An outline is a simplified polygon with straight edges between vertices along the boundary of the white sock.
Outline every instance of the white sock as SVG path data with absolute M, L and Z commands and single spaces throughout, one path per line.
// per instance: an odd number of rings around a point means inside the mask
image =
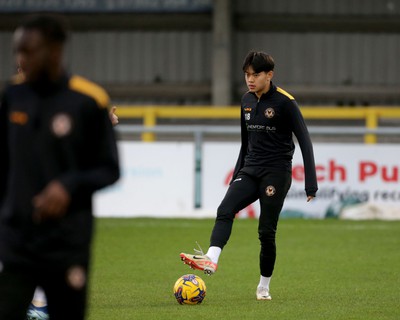
M 269 286 L 271 278 L 272 277 L 268 277 L 260 276 L 260 281 L 258 287 L 263 287 L 268 289 L 269 291 Z
M 214 246 L 210 246 L 206 254 L 211 260 L 213 263 L 217 264 L 218 262 L 218 260 L 222 250 L 221 248 Z
M 41 287 L 37 287 L 36 289 L 32 300 L 32 304 L 33 304 L 37 307 L 41 307 L 47 305 L 47 300 L 44 292 L 42 288 Z

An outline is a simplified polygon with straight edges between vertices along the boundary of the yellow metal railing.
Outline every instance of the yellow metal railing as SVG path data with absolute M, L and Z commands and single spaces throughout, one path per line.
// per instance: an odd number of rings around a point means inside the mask
M 238 119 L 240 115 L 240 107 L 219 107 L 201 106 L 191 107 L 169 106 L 148 106 L 144 107 L 130 106 L 120 106 L 117 110 L 117 114 L 121 119 L 126 118 L 142 118 L 144 127 L 150 128 L 155 126 L 158 118 L 201 119 Z M 372 130 L 376 129 L 380 118 L 400 118 L 400 108 L 386 107 L 302 107 L 301 110 L 305 119 L 313 119 L 336 120 L 340 119 L 345 120 L 353 120 L 355 119 L 364 120 L 366 128 Z M 365 143 L 376 143 L 377 139 L 376 135 L 372 133 L 367 133 L 364 137 Z M 146 132 L 142 134 L 142 140 L 150 142 L 155 140 L 155 134 L 150 132 Z

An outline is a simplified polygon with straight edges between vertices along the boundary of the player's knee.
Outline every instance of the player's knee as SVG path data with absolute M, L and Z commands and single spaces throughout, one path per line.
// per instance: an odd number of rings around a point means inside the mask
M 261 244 L 268 244 L 275 243 L 276 231 L 276 230 L 272 229 L 267 229 L 259 230 L 259 239 Z
M 233 209 L 228 206 L 222 205 L 220 205 L 217 210 L 217 220 L 233 220 L 236 213 Z

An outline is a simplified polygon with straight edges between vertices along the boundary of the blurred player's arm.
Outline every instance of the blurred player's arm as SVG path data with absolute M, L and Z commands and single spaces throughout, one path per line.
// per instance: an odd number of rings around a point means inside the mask
M 36 210 L 34 218 L 38 221 L 45 219 L 62 217 L 66 213 L 72 198 L 79 198 L 79 194 L 84 194 L 91 193 L 116 181 L 119 177 L 119 166 L 117 150 L 114 132 L 109 116 L 109 113 L 105 106 L 100 108 L 94 103 L 90 106 L 85 106 L 81 109 L 86 113 L 82 116 L 86 125 L 84 131 L 80 135 L 85 142 L 84 155 L 82 155 L 85 161 L 87 168 L 65 173 L 56 180 L 51 181 L 32 201 Z
M 82 170 L 69 172 L 60 177 L 60 181 L 66 188 L 71 195 L 82 192 L 93 192 L 114 182 L 119 178 L 119 167 L 117 150 L 115 137 L 113 128 L 109 118 L 108 110 L 104 107 L 94 106 L 93 105 L 82 108 L 86 112 L 83 116 L 86 124 L 85 131 L 81 136 L 85 139 L 85 161 L 88 165 L 87 170 Z

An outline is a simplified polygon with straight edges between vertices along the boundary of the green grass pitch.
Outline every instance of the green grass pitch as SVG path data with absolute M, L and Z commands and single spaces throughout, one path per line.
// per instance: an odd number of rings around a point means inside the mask
M 400 319 L 400 222 L 281 219 L 277 236 L 277 260 L 271 284 L 272 301 L 256 301 L 255 292 L 259 277 L 258 259 L 259 249 L 257 234 L 257 220 L 240 219 L 235 221 L 232 235 L 220 258 L 218 272 L 210 277 L 188 268 L 179 259 L 179 252 L 191 252 L 197 240 L 206 250 L 213 223 L 212 219 L 197 220 L 181 219 L 96 219 L 97 230 L 94 244 L 88 316 L 89 320 L 158 319 L 230 319 L 303 319 L 307 320 L 346 319 L 374 320 L 381 319 Z M 177 278 L 186 273 L 194 273 L 202 277 L 207 286 L 207 295 L 202 304 L 193 306 L 179 305 L 172 294 L 172 288 Z

